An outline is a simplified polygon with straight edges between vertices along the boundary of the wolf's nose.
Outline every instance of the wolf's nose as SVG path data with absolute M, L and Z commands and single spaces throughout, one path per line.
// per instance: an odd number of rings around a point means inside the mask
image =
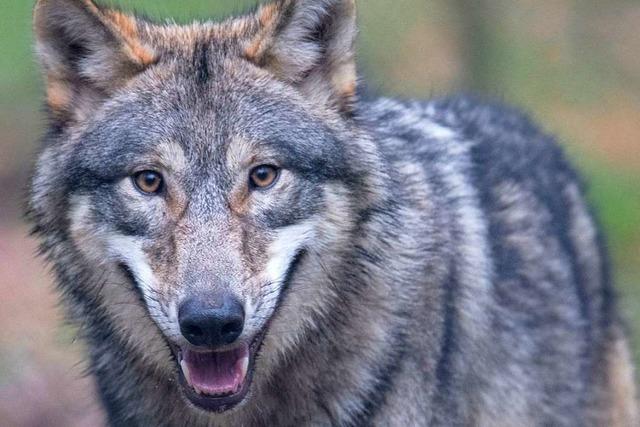
M 189 298 L 181 303 L 178 312 L 178 320 L 182 334 L 192 345 L 205 347 L 216 347 L 231 344 L 239 337 L 242 332 L 244 324 L 244 312 L 243 307 L 236 297 L 229 293 L 224 294 L 204 295 Z

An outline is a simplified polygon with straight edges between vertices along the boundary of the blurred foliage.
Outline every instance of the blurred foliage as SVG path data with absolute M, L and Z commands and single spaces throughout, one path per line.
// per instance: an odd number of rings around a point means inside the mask
M 563 142 L 589 181 L 590 195 L 608 234 L 622 304 L 635 332 L 636 354 L 640 357 L 640 208 L 640 34 L 640 0 L 415 0 L 359 0 L 361 29 L 359 61 L 369 92 L 410 97 L 440 96 L 453 91 L 474 91 L 518 105 L 530 112 Z M 31 19 L 32 0 L 2 0 L 0 29 L 0 240 L 23 235 L 13 231 L 19 226 L 20 197 L 43 124 L 39 108 L 42 97 L 40 80 L 32 50 Z M 230 15 L 257 3 L 253 0 L 116 0 L 109 2 L 129 10 L 136 10 L 161 21 L 170 17 L 178 22 Z M 12 359 L 3 350 L 0 334 L 0 364 Z M 0 365 L 0 376 L 11 370 Z M 19 287 L 30 285 L 26 282 L 11 284 Z M 0 263 L 6 254 L 0 251 Z

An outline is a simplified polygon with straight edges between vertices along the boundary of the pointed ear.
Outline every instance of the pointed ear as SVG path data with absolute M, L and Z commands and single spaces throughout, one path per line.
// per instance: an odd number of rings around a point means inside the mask
M 55 118 L 63 120 L 80 119 L 130 79 L 156 61 L 154 50 L 142 42 L 138 36 L 136 19 L 117 12 L 101 9 L 90 0 L 38 0 L 34 12 L 34 27 L 36 38 L 36 49 L 45 74 L 47 90 L 47 102 Z
M 344 113 L 350 112 L 355 101 L 357 80 L 354 48 L 357 30 L 355 0 L 281 0 L 262 6 L 257 13 L 260 29 L 256 37 L 250 42 L 245 50 L 246 57 L 256 64 L 270 71 L 284 81 L 297 87 L 307 96 L 331 108 L 335 108 Z

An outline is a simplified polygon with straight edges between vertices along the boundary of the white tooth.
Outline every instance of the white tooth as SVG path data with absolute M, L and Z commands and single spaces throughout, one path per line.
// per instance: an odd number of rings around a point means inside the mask
M 249 362 L 249 356 L 247 355 L 242 358 L 240 368 L 240 378 L 242 382 L 245 378 L 248 370 Z
M 181 359 L 180 365 L 182 369 L 183 373 L 184 376 L 187 382 L 190 386 L 192 385 L 191 382 L 189 369 L 187 364 L 186 361 L 182 360 Z

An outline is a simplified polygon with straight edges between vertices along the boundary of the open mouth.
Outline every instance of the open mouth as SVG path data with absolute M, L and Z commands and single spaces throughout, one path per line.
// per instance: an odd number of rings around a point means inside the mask
M 194 405 L 204 410 L 214 412 L 223 412 L 231 409 L 243 401 L 249 390 L 253 374 L 253 368 L 256 351 L 261 342 L 260 336 L 250 345 L 243 343 L 228 351 L 198 350 L 185 348 L 177 349 L 176 357 L 180 366 L 179 381 L 184 395 Z

